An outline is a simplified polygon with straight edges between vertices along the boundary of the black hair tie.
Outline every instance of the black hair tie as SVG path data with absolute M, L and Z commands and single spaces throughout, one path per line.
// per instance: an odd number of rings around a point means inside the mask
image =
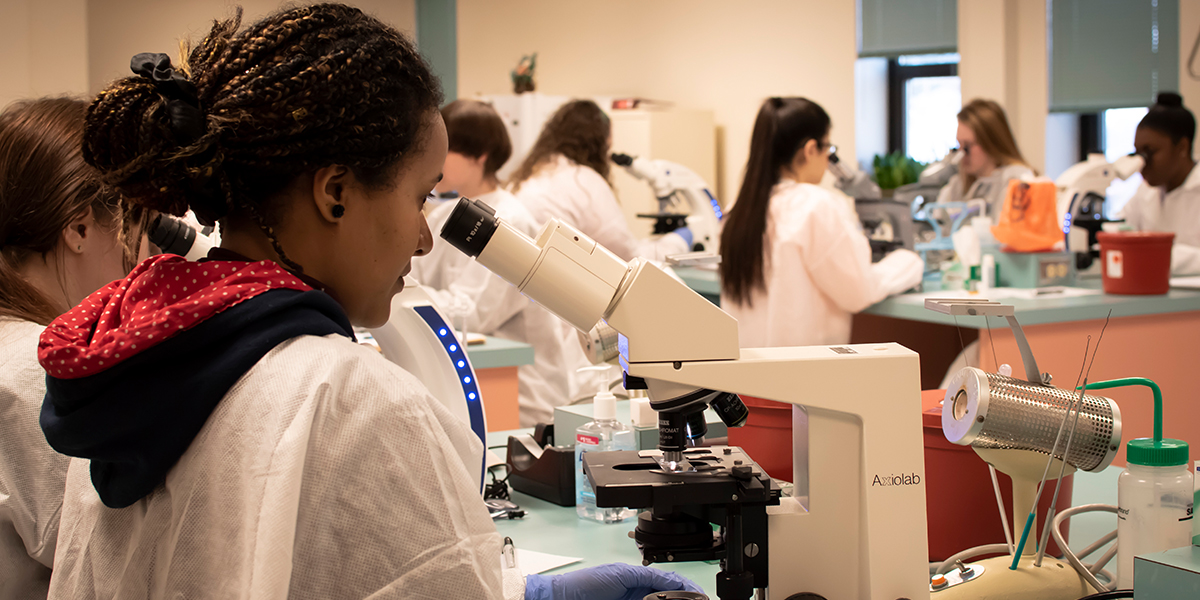
M 170 57 L 162 53 L 141 53 L 132 57 L 130 66 L 133 73 L 151 79 L 160 95 L 167 99 L 167 107 L 171 130 L 181 145 L 189 145 L 204 135 L 206 128 L 205 118 L 200 109 L 200 103 L 196 86 L 172 67 Z

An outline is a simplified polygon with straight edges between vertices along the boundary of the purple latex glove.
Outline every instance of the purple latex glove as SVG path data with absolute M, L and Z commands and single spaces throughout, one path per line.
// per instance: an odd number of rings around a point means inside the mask
M 645 596 L 655 592 L 683 590 L 703 593 L 702 589 L 686 578 L 679 575 L 648 567 L 636 566 L 620 563 L 612 563 L 551 576 L 533 575 L 526 576 L 525 600 L 640 600 Z

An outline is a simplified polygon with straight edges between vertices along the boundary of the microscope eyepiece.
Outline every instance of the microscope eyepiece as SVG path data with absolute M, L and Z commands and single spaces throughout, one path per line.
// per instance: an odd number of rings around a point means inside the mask
M 440 232 L 441 237 L 448 241 L 451 245 L 471 257 L 477 257 L 485 248 L 498 227 L 495 211 L 484 202 L 465 198 L 460 199 Z
M 627 167 L 633 164 L 634 157 L 621 153 L 611 153 L 611 160 L 619 166 Z
M 149 241 L 166 253 L 187 256 L 197 237 L 197 231 L 183 221 L 166 214 L 159 214 L 150 225 L 147 236 Z

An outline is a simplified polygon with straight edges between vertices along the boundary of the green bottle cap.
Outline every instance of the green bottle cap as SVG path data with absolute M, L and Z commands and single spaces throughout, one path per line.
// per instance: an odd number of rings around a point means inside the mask
M 1127 462 L 1142 466 L 1160 467 L 1186 465 L 1189 461 L 1189 447 L 1187 443 L 1181 440 L 1171 439 L 1164 439 L 1157 441 L 1150 438 L 1141 438 L 1132 440 L 1127 443 Z

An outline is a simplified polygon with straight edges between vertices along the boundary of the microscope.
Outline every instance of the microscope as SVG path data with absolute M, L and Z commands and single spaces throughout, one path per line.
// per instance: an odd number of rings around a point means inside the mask
M 633 177 L 650 184 L 659 203 L 659 212 L 654 214 L 639 214 L 638 217 L 655 219 L 654 234 L 665 234 L 685 225 L 692 230 L 694 237 L 692 251 L 719 254 L 721 222 L 724 215 L 720 205 L 709 189 L 708 184 L 696 173 L 683 165 L 660 159 L 652 160 L 614 152 L 610 157 L 615 164 L 624 168 Z
M 583 463 L 600 506 L 644 508 L 634 534 L 645 563 L 721 559 L 717 588 L 721 599 L 762 598 L 767 588 L 779 600 L 808 593 L 832 599 L 888 600 L 930 598 L 918 354 L 896 344 L 739 349 L 737 321 L 643 258 L 625 262 L 568 224 L 551 218 L 534 241 L 497 218 L 486 204 L 462 198 L 441 232 L 441 236 L 582 332 L 603 320 L 619 333 L 620 361 L 630 387 L 644 387 L 659 418 L 660 444 L 657 450 L 587 454 Z M 787 498 L 751 458 L 735 447 L 698 447 L 698 414 L 709 404 L 732 426 L 746 418 L 739 393 L 793 404 L 794 493 Z

